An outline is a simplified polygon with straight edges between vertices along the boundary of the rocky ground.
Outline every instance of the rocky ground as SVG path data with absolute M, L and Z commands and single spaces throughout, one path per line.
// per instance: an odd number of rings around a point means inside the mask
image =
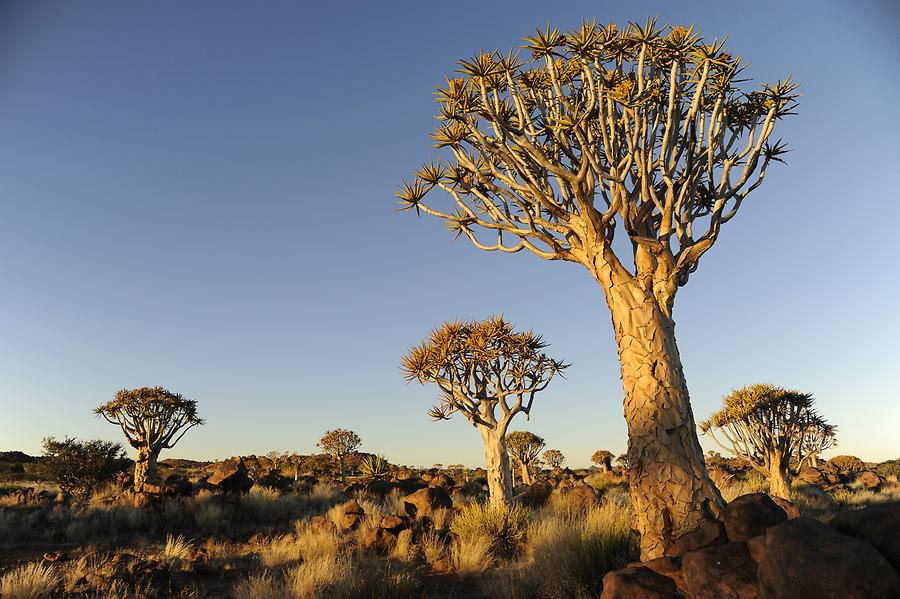
M 678 541 L 664 558 L 638 563 L 624 472 L 546 470 L 532 486 L 518 486 L 516 513 L 501 516 L 478 510 L 487 495 L 482 472 L 398 470 L 391 479 L 352 479 L 348 485 L 310 476 L 285 476 L 260 457 L 234 458 L 214 465 L 180 460 L 163 464 L 161 477 L 136 492 L 128 490 L 128 476 L 81 499 L 63 496 L 28 476 L 30 460 L 15 456 L 24 466 L 0 499 L 0 595 L 12 597 L 641 597 L 725 598 L 730 597 L 900 597 L 900 487 L 894 474 L 883 476 L 862 463 L 824 463 L 800 473 L 792 503 L 759 492 L 765 483 L 732 462 L 710 466 L 729 503 L 714 522 Z

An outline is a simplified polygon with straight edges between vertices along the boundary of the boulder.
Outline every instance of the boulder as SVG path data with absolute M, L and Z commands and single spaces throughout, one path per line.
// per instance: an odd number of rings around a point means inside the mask
M 528 489 L 516 498 L 518 502 L 527 507 L 536 508 L 541 507 L 547 503 L 553 491 L 553 487 L 551 483 L 545 480 L 534 482 Z
M 828 481 L 819 469 L 811 467 L 806 467 L 799 472 L 795 481 L 801 484 L 820 487 L 829 484 Z
M 675 541 L 665 552 L 665 557 L 678 557 L 690 552 L 706 547 L 723 544 L 727 541 L 724 525 L 719 521 L 705 518 L 698 528 L 679 537 Z
M 232 457 L 220 463 L 214 472 L 207 480 L 208 483 L 225 492 L 232 493 L 246 493 L 254 485 L 253 480 L 249 477 L 248 470 L 241 457 Z
M 382 518 L 379 527 L 381 528 L 396 533 L 398 532 L 407 526 L 407 520 L 402 517 L 394 515 L 387 515 Z
M 863 540 L 871 545 L 881 553 L 896 569 L 900 572 L 900 503 L 894 503 L 870 506 L 862 509 L 841 512 L 832 519 L 831 526 L 844 534 Z
M 737 497 L 723 508 L 720 518 L 724 525 L 728 540 L 733 543 L 744 542 L 756 536 L 763 534 L 768 527 L 778 524 L 787 520 L 787 513 L 765 493 L 754 493 Z
M 407 513 L 410 517 L 417 518 L 433 515 L 434 511 L 438 509 L 447 509 L 452 508 L 452 500 L 446 490 L 441 487 L 425 487 L 404 497 L 404 507 Z
M 364 488 L 366 493 L 383 498 L 390 494 L 396 488 L 396 485 L 386 480 L 380 479 L 376 479 L 366 483 Z
M 593 506 L 599 504 L 599 498 L 598 494 L 594 488 L 586 484 L 577 484 L 565 491 L 565 498 L 572 504 L 581 509 L 586 510 Z
M 357 547 L 364 551 L 370 551 L 379 554 L 385 554 L 389 552 L 395 543 L 395 536 L 385 529 L 377 527 L 362 529 L 356 537 Z
M 394 481 L 397 488 L 399 488 L 401 493 L 405 495 L 411 494 L 421 489 L 428 487 L 428 483 L 419 477 L 412 477 Z
M 757 599 L 761 597 L 757 574 L 757 565 L 752 558 L 745 543 L 741 542 L 709 547 L 685 554 L 682 558 L 681 572 L 686 595 L 692 599 Z
M 780 507 L 785 513 L 788 519 L 800 518 L 801 514 L 800 509 L 792 502 L 786 499 L 778 497 L 771 497 L 772 501 Z
M 449 492 L 454 488 L 455 484 L 454 480 L 446 474 L 441 473 L 432 477 L 428 484 L 432 487 L 440 487 Z
M 804 597 L 854 599 L 886 599 L 900 597 L 900 574 L 874 547 L 860 540 L 840 533 L 819 521 L 806 518 L 796 518 L 768 528 L 763 539 L 752 552 L 759 561 L 757 574 L 765 596 L 775 599 L 794 599 Z
M 194 489 L 193 485 L 188 479 L 183 476 L 174 474 L 167 477 L 163 483 L 163 494 L 168 496 L 187 497 L 192 495 Z
M 342 517 L 340 527 L 342 531 L 352 530 L 358 527 L 364 518 L 365 516 L 365 511 L 355 499 L 342 504 L 343 517 Z
M 674 581 L 646 567 L 638 565 L 631 565 L 623 569 L 607 573 L 603 578 L 603 589 L 600 599 L 681 599 Z
M 266 474 L 255 480 L 255 484 L 261 487 L 277 490 L 282 493 L 286 493 L 292 490 L 294 480 L 275 471 L 269 471 Z
M 880 488 L 884 481 L 878 474 L 870 470 L 866 470 L 857 474 L 854 481 L 857 484 L 870 491 L 876 491 Z

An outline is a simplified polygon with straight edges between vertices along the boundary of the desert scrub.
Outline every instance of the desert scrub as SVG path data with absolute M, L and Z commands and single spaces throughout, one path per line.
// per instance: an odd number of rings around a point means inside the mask
M 541 592 L 541 596 L 552 599 L 585 596 L 597 596 L 600 590 L 602 578 L 608 571 L 622 567 L 629 561 L 637 560 L 639 555 L 637 535 L 632 532 L 633 514 L 630 508 L 615 502 L 604 502 L 579 514 L 566 510 L 558 512 L 543 510 L 540 519 L 532 524 L 528 532 L 528 569 Z
M 451 531 L 457 535 L 461 541 L 471 541 L 477 538 L 487 539 L 489 543 L 489 553 L 493 558 L 511 557 L 518 553 L 524 545 L 529 521 L 529 510 L 519 505 L 510 506 L 483 504 L 475 504 L 465 508 L 455 517 L 450 526 Z
M 791 500 L 797 507 L 803 517 L 811 518 L 825 521 L 836 514 L 839 510 L 839 504 L 833 497 L 826 492 L 812 486 L 801 486 L 793 488 Z
M 4 574 L 0 580 L 0 597 L 7 599 L 42 599 L 50 596 L 61 580 L 53 567 L 36 562 L 26 564 Z
M 465 576 L 482 572 L 494 564 L 494 558 L 491 552 L 492 543 L 489 537 L 476 535 L 468 537 L 459 537 L 453 544 L 451 550 L 452 565 L 459 575 Z

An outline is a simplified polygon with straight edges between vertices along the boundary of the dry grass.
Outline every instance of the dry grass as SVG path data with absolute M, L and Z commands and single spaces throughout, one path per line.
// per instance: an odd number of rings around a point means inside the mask
M 179 535 L 177 537 L 170 534 L 167 536 L 165 545 L 162 554 L 164 558 L 172 564 L 184 562 L 189 560 L 194 550 L 193 544 L 185 540 L 183 536 Z
M 490 553 L 494 558 L 511 557 L 518 553 L 524 544 L 529 520 L 529 513 L 527 509 L 518 505 L 510 506 L 483 504 L 474 504 L 464 509 L 455 517 L 450 526 L 451 530 L 462 540 L 470 540 L 485 538 L 490 541 Z
M 353 564 L 347 556 L 319 555 L 306 560 L 286 573 L 286 584 L 292 596 L 297 599 L 313 599 L 328 594 L 336 596 L 347 595 L 353 581 L 354 571 Z
M 0 579 L 0 597 L 7 599 L 42 599 L 50 596 L 61 580 L 55 569 L 51 566 L 47 566 L 40 563 L 30 563 L 19 567 L 3 575 Z
M 445 542 L 433 531 L 429 531 L 421 536 L 418 544 L 424 558 L 429 565 L 434 566 L 444 557 L 447 549 Z
M 460 576 L 467 576 L 483 572 L 492 566 L 494 562 L 491 552 L 492 544 L 491 539 L 485 536 L 469 536 L 465 538 L 461 537 L 452 545 L 451 554 L 451 560 L 454 568 Z
M 412 562 L 416 555 L 415 547 L 413 543 L 413 531 L 410 529 L 406 529 L 399 532 L 394 546 L 390 554 L 391 557 L 405 563 Z

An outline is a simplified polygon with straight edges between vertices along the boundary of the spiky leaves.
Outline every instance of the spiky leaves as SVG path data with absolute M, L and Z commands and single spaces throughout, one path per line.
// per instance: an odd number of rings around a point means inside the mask
M 544 259 L 561 259 L 582 263 L 594 272 L 598 261 L 619 263 L 611 248 L 614 231 L 623 229 L 635 244 L 650 249 L 665 266 L 666 276 L 682 284 L 717 238 L 721 226 L 735 216 L 744 198 L 761 183 L 770 162 L 781 161 L 786 148 L 769 140 L 778 120 L 794 112 L 798 86 L 790 79 L 745 90 L 739 84 L 744 63 L 729 52 L 720 40 L 705 41 L 695 27 L 661 26 L 653 19 L 623 28 L 589 22 L 566 34 L 549 26 L 524 39 L 525 60 L 518 53 L 482 52 L 459 63 L 459 72 L 437 91 L 439 125 L 433 136 L 436 146 L 448 150 L 452 158 L 437 170 L 421 171 L 397 193 L 403 205 L 458 224 L 464 216 L 466 225 L 449 227 L 483 250 L 516 252 L 526 248 Z M 449 210 L 423 200 L 434 189 L 444 190 L 454 202 Z
M 722 447 L 740 457 L 767 474 L 776 459 L 785 470 L 791 464 L 802 464 L 809 453 L 818 453 L 836 441 L 836 427 L 830 424 L 815 411 L 813 395 L 768 384 L 756 384 L 736 390 L 724 397 L 722 407 L 700 425 L 701 432 L 710 436 Z
M 159 386 L 118 391 L 113 400 L 96 408 L 94 413 L 112 423 L 120 426 L 131 446 L 138 449 L 146 448 L 157 453 L 162 449 L 173 447 L 189 429 L 204 423 L 197 413 L 197 402 Z
M 448 322 L 433 330 L 421 345 L 411 348 L 402 360 L 401 369 L 408 381 L 436 384 L 441 392 L 439 403 L 428 412 L 436 420 L 447 419 L 459 411 L 472 423 L 494 429 L 501 428 L 504 435 L 510 419 L 518 412 L 529 414 L 536 394 L 545 389 L 553 378 L 568 366 L 542 352 L 547 345 L 540 336 L 530 331 L 520 332 L 500 316 L 481 321 L 464 321 Z

